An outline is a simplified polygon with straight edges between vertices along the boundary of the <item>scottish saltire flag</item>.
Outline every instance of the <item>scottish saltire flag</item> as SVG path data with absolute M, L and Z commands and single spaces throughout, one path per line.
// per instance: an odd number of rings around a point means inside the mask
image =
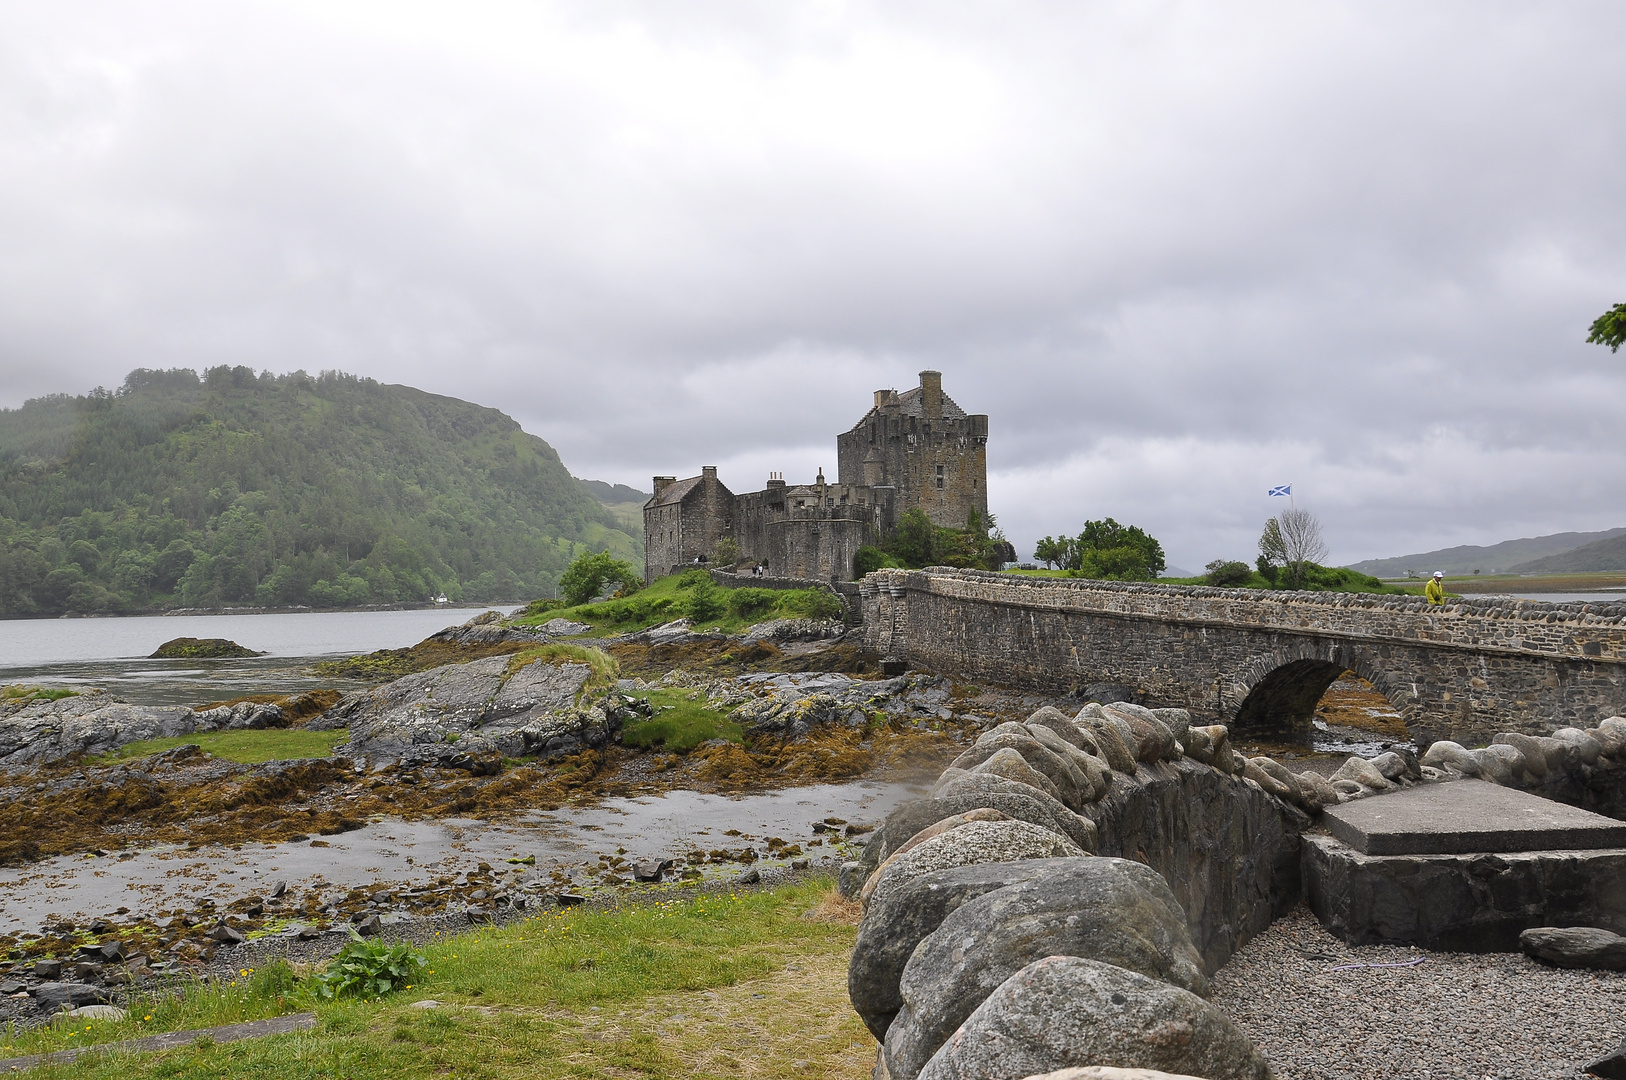
M 1291 484 L 1283 485 L 1270 488 L 1267 493 L 1269 497 L 1291 497 Z

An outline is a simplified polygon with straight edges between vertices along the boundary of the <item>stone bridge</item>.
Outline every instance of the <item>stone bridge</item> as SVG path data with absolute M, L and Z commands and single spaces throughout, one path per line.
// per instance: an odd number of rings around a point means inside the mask
M 1560 726 L 1592 727 L 1605 717 L 1626 713 L 1626 603 L 1561 604 L 1499 599 L 1469 599 L 1431 608 L 1421 598 L 1337 593 L 1282 592 L 1048 578 L 933 568 L 875 571 L 859 583 L 867 648 L 963 679 L 1050 692 L 1081 690 L 1102 682 L 1130 688 L 1144 705 L 1184 707 L 1196 716 L 1258 734 L 1303 732 L 1325 690 L 1347 668 L 1367 679 L 1393 704 L 1420 745 L 1444 738 L 1479 746 L 1503 730 L 1543 735 Z

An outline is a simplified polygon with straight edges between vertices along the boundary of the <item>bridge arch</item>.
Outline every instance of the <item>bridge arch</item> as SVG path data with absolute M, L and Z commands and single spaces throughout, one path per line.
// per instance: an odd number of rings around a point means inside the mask
M 1346 669 L 1366 680 L 1395 708 L 1411 732 L 1418 707 L 1412 683 L 1395 678 L 1377 656 L 1343 642 L 1300 639 L 1284 642 L 1269 652 L 1256 655 L 1230 677 L 1224 712 L 1238 736 L 1297 739 L 1311 731 L 1317 706 L 1328 689 Z

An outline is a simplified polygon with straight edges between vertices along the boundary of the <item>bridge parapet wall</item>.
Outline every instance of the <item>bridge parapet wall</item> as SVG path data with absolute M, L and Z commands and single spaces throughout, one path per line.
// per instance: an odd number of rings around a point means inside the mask
M 877 570 L 859 584 L 868 647 L 964 677 L 1055 691 L 1109 681 L 1132 687 L 1149 703 L 1183 707 L 1221 722 L 1232 722 L 1251 690 L 1282 665 L 1305 660 L 1351 668 L 1372 681 L 1395 705 L 1421 742 L 1444 738 L 1486 741 L 1500 730 L 1542 733 L 1570 723 L 1586 727 L 1626 708 L 1626 603 L 1557 604 L 1478 598 L 1432 607 L 1420 598 L 1334 593 L 1282 592 L 1048 578 L 932 568 L 924 571 Z

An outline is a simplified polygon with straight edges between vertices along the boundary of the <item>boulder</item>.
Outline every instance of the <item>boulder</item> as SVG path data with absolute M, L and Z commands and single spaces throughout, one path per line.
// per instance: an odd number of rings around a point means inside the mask
M 1246 779 L 1251 780 L 1267 793 L 1283 801 L 1294 801 L 1298 793 L 1298 786 L 1289 773 L 1287 780 L 1280 779 L 1264 767 L 1266 762 L 1285 772 L 1284 768 L 1268 757 L 1257 756 L 1247 759 L 1243 773 Z
M 929 840 L 875 872 L 864 887 L 871 905 L 883 900 L 889 893 L 920 874 L 956 866 L 1048 858 L 1084 856 L 1085 852 L 1065 837 L 1026 822 L 1011 820 L 995 822 L 972 822 Z
M 1356 756 L 1352 756 L 1329 778 L 1335 788 L 1338 781 L 1351 781 L 1374 791 L 1386 791 L 1395 786 L 1390 780 L 1372 761 Z
M 1570 726 L 1553 731 L 1551 738 L 1563 743 L 1572 748 L 1575 760 L 1581 764 L 1589 766 L 1595 764 L 1602 753 L 1602 746 L 1584 731 Z
M 1478 760 L 1467 750 L 1458 743 L 1447 740 L 1441 740 L 1432 744 L 1423 755 L 1420 764 L 1440 769 L 1451 768 L 1466 776 L 1477 777 L 1479 768 Z
M 853 723 L 855 711 L 859 725 L 867 720 L 861 710 L 857 710 L 828 693 L 820 692 L 797 697 L 770 696 L 749 701 L 735 710 L 731 717 L 751 736 L 769 736 L 781 738 L 798 738 L 818 727 Z
M 29 992 L 35 1001 L 53 1011 L 66 1007 L 75 1008 L 107 1002 L 108 998 L 98 987 L 80 983 L 45 982 L 32 988 Z
M 886 1057 L 893 1077 L 911 1077 L 994 989 L 1029 963 L 1047 956 L 1077 956 L 1111 963 L 1206 995 L 1209 986 L 1186 926 L 1186 916 L 1163 877 L 1143 864 L 1123 859 L 1085 858 L 1060 862 L 1043 875 L 978 897 L 955 910 L 917 947 L 904 968 L 899 990 L 903 1003 L 886 1036 Z
M 1533 736 L 1514 732 L 1500 733 L 1492 740 L 1492 745 L 1506 745 L 1516 748 L 1524 757 L 1526 774 L 1537 780 L 1544 779 L 1550 772 L 1563 772 L 1566 768 L 1566 760 L 1572 753 L 1569 747 L 1561 741 L 1543 736 Z
M 574 636 L 587 633 L 593 628 L 589 625 L 572 621 L 561 617 L 552 619 L 536 627 L 541 633 L 551 636 Z
M 1061 792 L 1047 776 L 1037 770 L 1016 750 L 1006 747 L 997 750 L 984 761 L 966 771 L 985 773 L 1028 785 L 1043 793 L 1065 806 L 1069 805 Z
M 1182 748 L 1187 739 L 1191 725 L 1191 717 L 1188 710 L 1180 708 L 1160 708 L 1150 710 L 1154 717 L 1168 729 L 1175 740 Z
M 884 900 L 870 904 L 860 925 L 849 968 L 849 996 L 853 1007 L 878 1040 L 885 1040 L 886 1032 L 902 1003 L 899 985 L 906 963 L 918 944 L 937 929 L 944 918 L 967 902 L 998 889 L 1034 878 L 1059 864 L 1060 860 L 1027 860 L 962 866 L 921 874 L 891 892 Z
M 1091 754 L 1099 754 L 1094 742 L 1082 728 L 1064 713 L 1053 706 L 1046 706 L 1029 715 L 1025 723 L 1030 728 L 1037 726 L 1049 729 L 1059 737 L 1079 749 Z
M 1176 742 L 1173 734 L 1152 711 L 1141 706 L 1120 702 L 1105 706 L 1108 716 L 1121 718 L 1132 732 L 1134 753 L 1137 761 L 1148 763 L 1174 759 Z
M 1618 758 L 1626 757 L 1626 724 L 1620 730 L 1602 726 L 1592 729 L 1586 729 L 1585 733 L 1599 743 L 1603 757 Z
M 1236 771 L 1233 761 L 1236 756 L 1229 742 L 1228 728 L 1223 725 L 1208 725 L 1188 728 L 1188 736 L 1194 740 L 1200 737 L 1207 740 L 1209 758 L 1203 762 L 1223 772 L 1230 773 Z
M 1027 764 L 1049 779 L 1062 803 L 1075 809 L 1087 802 L 1085 795 L 1094 788 L 1081 770 L 1061 754 L 1046 747 L 1024 726 L 1014 723 L 1007 726 L 1012 730 L 996 729 L 981 736 L 974 745 L 956 758 L 950 767 L 972 770 L 1004 748 L 1020 755 Z M 1053 734 L 1049 738 L 1060 742 Z
M 1404 754 L 1391 750 L 1370 759 L 1370 764 L 1387 780 L 1398 784 L 1408 780 L 1421 779 L 1414 753 Z
M 1097 831 L 1094 822 L 1075 813 L 1053 798 L 1030 786 L 985 773 L 967 773 L 956 770 L 954 776 L 945 771 L 928 801 L 945 810 L 932 820 L 981 805 L 1000 810 L 1012 818 L 1028 822 L 1064 835 L 1085 852 L 1095 852 Z M 889 816 L 887 840 L 892 841 Z M 910 811 L 923 814 L 930 811 Z
M 1306 809 L 1317 811 L 1327 806 L 1338 804 L 1340 800 L 1337 792 L 1326 778 L 1317 773 L 1308 770 L 1295 775 L 1301 791 L 1305 791 L 1305 800 L 1301 804 Z
M 997 1080 L 1041 1074 L 1068 1067 L 1110 1063 L 1119 1068 L 1151 1069 L 1209 1080 L 1269 1080 L 1273 1073 L 1249 1040 L 1224 1015 L 1192 992 L 1114 965 L 1080 957 L 1052 956 L 1028 964 L 995 989 L 919 1071 L 918 1080 Z M 915 1080 L 916 1074 L 902 1074 L 893 1069 L 894 1080 Z
M 1496 744 L 1470 751 L 1479 766 L 1479 775 L 1481 779 L 1506 786 L 1521 786 L 1526 778 L 1526 758 L 1516 747 L 1504 744 Z
M 1092 802 L 1104 795 L 1110 787 L 1112 770 L 1104 760 L 1066 741 L 1045 726 L 1030 724 L 1025 726 L 1034 739 L 1077 769 L 1080 775 L 1080 791 L 1085 802 Z
M 1523 930 L 1519 936 L 1520 949 L 1527 955 L 1558 967 L 1626 971 L 1626 938 L 1604 929 L 1589 927 L 1538 927 Z
M 1120 719 L 1108 717 L 1100 706 L 1086 706 L 1078 715 L 1077 721 L 1094 739 L 1103 756 L 1113 770 L 1133 774 L 1136 768 L 1135 745 L 1133 734 L 1126 723 Z
M 1583 1068 L 1588 1076 L 1597 1077 L 1601 1080 L 1626 1080 L 1626 1040 L 1623 1040 L 1620 1046 L 1611 1053 L 1587 1063 Z
M 950 815 L 925 827 L 888 854 L 878 865 L 859 895 L 860 900 L 867 904 L 873 884 L 877 882 L 882 871 L 899 858 L 928 841 L 973 821 L 997 821 L 1012 820 L 1000 811 L 984 807 L 978 807 L 962 813 Z

